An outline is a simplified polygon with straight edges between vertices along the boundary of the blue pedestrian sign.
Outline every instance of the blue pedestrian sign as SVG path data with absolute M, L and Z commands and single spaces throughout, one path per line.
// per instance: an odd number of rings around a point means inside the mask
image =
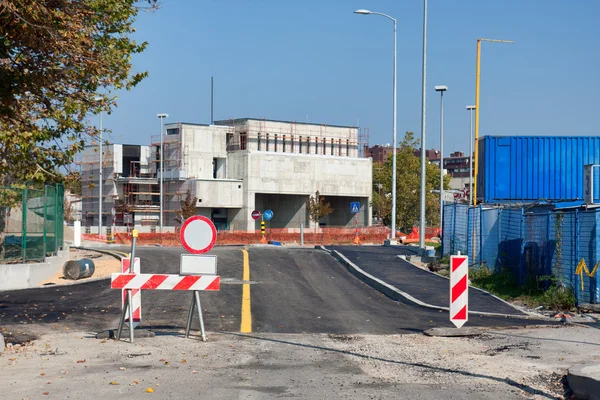
M 272 219 L 274 214 L 273 211 L 269 210 L 265 210 L 263 214 L 264 218 L 264 219 L 268 221 Z
M 360 202 L 352 202 L 351 201 L 350 206 L 351 213 L 356 214 L 360 212 Z

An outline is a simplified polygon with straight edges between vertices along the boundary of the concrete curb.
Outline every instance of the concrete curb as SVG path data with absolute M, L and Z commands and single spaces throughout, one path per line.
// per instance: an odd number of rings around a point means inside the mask
M 449 311 L 449 307 L 442 307 L 426 303 L 371 275 L 361 269 L 336 250 L 330 254 L 344 265 L 354 275 L 366 283 L 387 296 L 396 301 L 401 301 L 408 304 L 412 303 L 423 307 L 438 310 Z M 489 316 L 516 319 L 554 321 L 550 318 L 526 315 L 522 316 L 508 314 L 483 312 L 477 311 L 469 311 L 469 314 L 476 315 Z
M 540 314 L 531 312 L 531 311 L 520 309 L 520 308 L 493 294 L 483 289 L 473 286 L 469 284 L 469 288 L 472 289 L 477 290 L 484 293 L 489 295 L 498 300 L 520 312 L 521 312 L 529 316 L 536 317 L 543 319 L 547 317 Z M 398 257 L 412 266 L 418 269 L 448 280 L 451 278 L 436 273 L 432 271 L 425 269 L 421 268 L 410 261 L 406 259 L 399 255 Z
M 89 283 L 104 280 L 110 280 L 110 277 L 101 277 L 99 278 L 91 278 L 83 280 L 68 282 L 70 283 L 64 283 L 60 285 L 48 285 L 36 286 L 27 288 L 19 289 L 14 290 L 24 290 L 39 289 L 52 288 L 65 287 Z M 125 258 L 122 255 L 108 251 L 78 246 L 79 247 L 70 247 L 72 248 L 84 250 L 97 252 L 112 256 L 119 260 Z
M 569 368 L 567 376 L 568 385 L 578 399 L 600 400 L 600 364 L 584 364 Z

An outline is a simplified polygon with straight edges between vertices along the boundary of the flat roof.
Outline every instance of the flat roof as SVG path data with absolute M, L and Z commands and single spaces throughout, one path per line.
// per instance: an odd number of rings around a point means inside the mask
M 207 127 L 211 125 L 209 124 L 196 123 L 180 122 L 172 122 L 168 123 L 165 123 L 165 126 L 177 124 L 187 125 L 200 126 L 205 126 Z
M 231 123 L 231 122 L 236 123 L 242 123 L 248 121 L 260 121 L 271 122 L 292 124 L 293 123 L 300 125 L 328 126 L 338 128 L 359 128 L 355 126 L 337 125 L 317 123 L 310 123 L 298 121 L 276 120 L 272 119 L 260 118 L 234 118 L 236 119 L 231 119 L 215 121 L 214 122 L 215 125 L 227 125 Z

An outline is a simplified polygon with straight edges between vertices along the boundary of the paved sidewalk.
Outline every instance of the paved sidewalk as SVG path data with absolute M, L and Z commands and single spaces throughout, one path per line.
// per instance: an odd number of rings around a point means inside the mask
M 342 254 L 349 260 L 367 273 L 427 304 L 439 307 L 449 307 L 449 280 L 443 277 L 426 271 L 414 266 L 408 262 L 399 258 L 398 255 L 409 255 L 413 254 L 404 249 L 391 247 L 367 246 L 356 247 L 350 246 L 327 246 L 327 250 L 335 250 Z M 470 287 L 469 294 L 469 303 L 470 311 L 513 315 L 518 316 L 527 316 L 524 313 L 507 303 L 485 292 Z

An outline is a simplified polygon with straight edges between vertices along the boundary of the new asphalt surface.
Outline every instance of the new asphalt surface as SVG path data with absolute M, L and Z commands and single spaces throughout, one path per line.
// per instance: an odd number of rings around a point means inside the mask
M 449 307 L 449 279 L 430 273 L 412 265 L 408 262 L 399 258 L 398 255 L 409 255 L 414 254 L 402 248 L 375 246 L 352 247 L 348 246 L 326 246 L 330 250 L 335 250 L 339 252 L 364 271 L 403 291 L 425 303 L 440 307 Z M 507 314 L 517 316 L 526 316 L 521 311 L 485 292 L 470 287 L 469 294 L 469 307 L 470 311 Z
M 355 277 L 329 254 L 320 250 L 310 249 L 271 247 L 249 247 L 252 332 L 301 333 L 369 333 L 373 334 L 416 333 L 434 327 L 451 327 L 447 313 L 407 303 L 393 301 Z M 0 292 L 0 326 L 7 327 L 17 335 L 34 336 L 54 330 L 75 329 L 96 332 L 117 327 L 120 314 L 120 291 L 111 289 L 109 279 L 82 284 Z M 243 258 L 242 247 L 216 247 L 210 253 L 218 256 L 218 272 L 223 281 L 220 292 L 201 292 L 206 331 L 240 332 L 241 317 Z M 185 327 L 191 294 L 187 292 L 162 291 L 144 291 L 142 295 L 142 327 L 158 331 L 180 330 Z M 139 247 L 136 254 L 141 258 L 141 270 L 145 273 L 178 273 L 181 248 Z M 533 321 L 470 315 L 469 326 L 515 326 L 532 325 Z M 407 281 L 416 282 L 419 270 L 411 266 L 412 273 L 406 276 Z M 369 247 L 360 247 L 370 258 Z M 362 256 L 357 252 L 353 255 L 360 260 Z M 192 328 L 197 329 L 198 323 L 196 319 Z M 380 263 L 390 259 L 382 256 Z

